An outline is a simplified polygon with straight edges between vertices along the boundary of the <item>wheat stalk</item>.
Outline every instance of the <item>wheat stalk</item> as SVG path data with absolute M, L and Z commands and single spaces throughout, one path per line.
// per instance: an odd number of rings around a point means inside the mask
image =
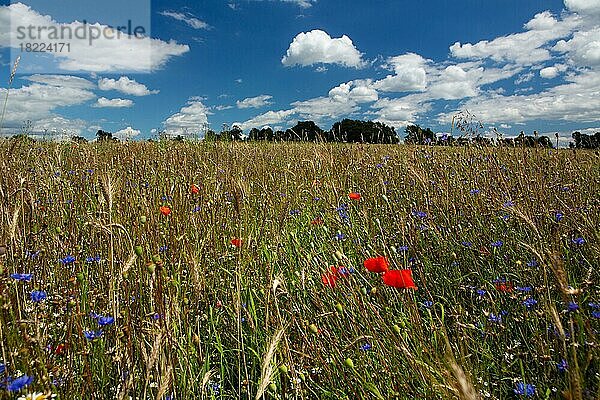
M 2 131 L 3 125 L 7 104 L 9 92 L 16 74 L 18 65 L 20 61 L 21 56 L 19 55 L 15 61 L 8 83 L 8 85 L 4 102 L 2 113 L 0 120 L 0 134 Z

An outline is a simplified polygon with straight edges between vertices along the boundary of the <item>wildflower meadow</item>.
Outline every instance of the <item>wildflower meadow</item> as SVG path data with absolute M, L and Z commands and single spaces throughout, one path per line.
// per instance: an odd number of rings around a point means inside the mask
M 516 399 L 600 399 L 600 158 L 593 151 L 528 148 L 429 147 L 425 146 L 297 143 L 27 143 L 16 140 L 0 142 L 0 398 L 43 399 Z

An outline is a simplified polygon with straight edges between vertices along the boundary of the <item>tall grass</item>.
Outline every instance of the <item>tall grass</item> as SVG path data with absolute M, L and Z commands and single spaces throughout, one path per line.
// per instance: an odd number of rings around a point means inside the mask
M 0 146 L 0 299 L 0 340 L 5 376 L 32 375 L 35 381 L 19 393 L 51 391 L 61 398 L 326 398 L 435 399 L 514 398 L 535 384 L 535 398 L 600 399 L 598 338 L 600 293 L 598 286 L 600 255 L 600 162 L 594 153 L 527 149 L 424 148 L 404 146 L 141 143 L 115 144 L 26 144 L 3 142 Z M 362 266 L 365 258 L 386 255 L 394 268 L 412 268 L 418 291 L 390 288 Z M 330 288 L 321 281 L 331 266 L 343 266 L 349 271 Z M 114 323 L 101 327 L 91 313 L 114 317 Z M 29 283 L 11 278 L 14 273 L 33 273 Z M 44 290 L 48 298 L 34 303 L 31 291 Z M 88 340 L 85 333 L 101 331 L 101 337 Z M 360 192 L 361 200 L 349 200 L 349 192 Z M 161 214 L 160 206 L 170 207 L 170 215 Z M 241 247 L 232 246 L 231 239 L 241 239 Z M 191 193 L 193 183 L 201 190 Z

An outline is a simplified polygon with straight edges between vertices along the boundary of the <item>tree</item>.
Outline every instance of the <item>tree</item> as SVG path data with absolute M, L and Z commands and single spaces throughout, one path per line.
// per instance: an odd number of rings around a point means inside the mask
M 286 130 L 286 135 L 287 139 L 293 141 L 297 140 L 302 141 L 325 141 L 327 137 L 324 131 L 312 121 L 299 121 L 293 128 Z
M 394 128 L 383 123 L 379 122 L 344 119 L 340 122 L 336 122 L 333 126 L 330 132 L 330 140 L 337 141 L 360 143 L 380 143 L 395 144 L 399 142 L 399 139 Z
M 405 144 L 414 144 L 421 145 L 433 143 L 435 142 L 436 136 L 434 132 L 429 128 L 424 130 L 418 125 L 410 125 L 406 127 L 405 132 L 407 135 L 404 140 Z
M 113 138 L 113 134 L 110 132 L 105 131 L 101 130 L 98 130 L 96 134 L 97 140 L 100 142 L 107 141 L 111 141 Z

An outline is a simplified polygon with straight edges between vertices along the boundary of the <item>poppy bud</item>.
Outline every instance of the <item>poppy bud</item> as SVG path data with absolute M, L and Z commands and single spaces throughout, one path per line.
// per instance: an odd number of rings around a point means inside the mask
M 316 325 L 314 324 L 310 324 L 309 328 L 312 333 L 316 334 L 318 333 L 318 329 Z
M 77 279 L 81 284 L 84 280 L 84 274 L 81 272 L 77 273 L 76 276 Z
M 279 366 L 279 372 L 284 375 L 286 375 L 288 373 L 288 369 L 286 365 L 283 365 Z
M 306 380 L 306 376 L 302 373 L 299 373 L 299 376 L 302 382 L 304 382 Z
M 157 254 L 156 254 L 152 256 L 152 261 L 157 264 L 162 262 L 160 256 Z
M 344 258 L 344 257 L 343 253 L 338 250 L 335 253 L 335 257 L 338 261 L 342 261 Z
M 396 334 L 400 334 L 401 332 L 401 330 L 399 326 L 395 324 L 394 326 L 393 324 L 393 329 Z
M 76 303 L 74 299 L 70 299 L 68 303 L 69 306 L 71 307 L 75 307 Z
M 337 303 L 335 307 L 336 307 L 337 312 L 341 314 L 343 312 L 343 308 L 342 304 L 338 303 Z
M 367 293 L 367 289 L 364 287 L 361 288 L 361 293 L 364 295 L 368 294 Z
M 386 195 L 382 195 L 382 198 L 385 200 L 383 201 L 389 202 L 389 201 Z
M 371 288 L 371 292 L 370 290 L 371 295 L 375 295 L 377 291 L 377 289 L 378 288 L 375 287 Z
M 269 390 L 273 391 L 274 393 L 277 389 L 277 387 L 275 383 L 271 382 L 269 385 Z
M 350 358 L 346 358 L 343 364 L 349 368 L 354 369 L 354 364 L 352 359 Z
M 390 250 L 395 254 L 397 254 L 397 250 L 396 247 L 392 246 L 391 245 Z
M 148 263 L 146 266 L 147 271 L 150 273 L 154 273 L 156 268 L 156 265 L 153 263 Z
M 145 215 L 141 215 L 139 219 L 140 223 L 145 224 L 147 221 L 147 217 Z
M 60 227 L 56 227 L 55 230 L 56 233 L 60 235 L 62 233 L 62 229 Z
M 143 249 L 140 245 L 134 247 L 135 254 L 139 257 L 141 257 L 143 254 Z

